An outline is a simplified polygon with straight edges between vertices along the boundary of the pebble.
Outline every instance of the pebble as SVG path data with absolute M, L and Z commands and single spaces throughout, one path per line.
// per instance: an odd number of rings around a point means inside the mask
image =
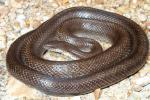
M 8 40 L 9 40 L 7 43 L 11 42 L 9 41 L 11 40 L 13 40 L 17 37 L 16 34 L 15 34 L 12 32 L 8 32 L 7 35 Z
M 28 27 L 26 28 L 30 27 L 30 19 L 25 19 L 25 27 Z
M 47 0 L 51 3 L 56 2 L 56 0 Z
M 3 60 L 3 52 L 0 52 L 0 61 Z M 2 70 L 0 66 L 0 75 L 2 72 Z
M 149 22 L 147 22 L 147 25 L 146 25 L 149 30 L 150 30 L 150 21 Z M 150 16 L 148 18 L 150 20 Z M 149 32 L 150 32 L 150 31 Z M 150 33 L 149 34 L 150 34 Z
M 59 5 L 55 2 L 56 3 L 52 3 L 52 7 L 57 8 Z
M 126 13 L 122 15 L 126 17 L 128 18 L 131 18 L 131 15 L 127 13 Z
M 0 19 L 4 18 L 9 12 L 9 8 L 6 6 L 0 6 Z
M 34 19 L 32 20 L 31 20 L 30 24 L 32 28 L 33 26 L 34 30 L 36 28 L 41 24 L 41 21 L 39 20 Z
M 81 96 L 74 96 L 76 97 L 71 97 L 70 100 L 81 100 L 80 97 Z
M 91 5 L 92 0 L 86 0 L 86 3 Z
M 102 91 L 101 89 L 96 89 L 94 92 L 94 96 L 96 100 L 98 100 L 100 98 Z
M 24 0 L 10 0 L 10 3 L 13 8 L 21 8 Z
M 47 21 L 49 18 L 49 16 L 43 16 L 43 21 Z
M 21 36 L 22 35 L 34 29 L 30 27 L 31 28 L 25 28 L 21 29 L 20 34 L 21 32 Z
M 81 98 L 80 96 L 81 100 L 99 100 L 97 99 L 96 99 L 94 94 L 93 93 L 89 93 L 89 94 L 81 96 Z
M 149 10 L 150 9 L 149 6 L 150 8 L 149 4 L 145 4 L 143 8 L 146 10 Z
M 138 15 L 139 19 L 139 20 L 143 21 L 146 21 L 147 18 L 148 17 L 143 14 Z
M 117 8 L 118 12 L 118 13 L 122 15 L 123 13 L 127 12 L 128 8 L 128 6 L 121 6 Z
M 16 20 L 17 22 L 15 23 L 18 23 L 19 27 L 22 27 L 22 29 L 25 25 L 25 19 L 26 19 L 25 15 L 21 14 L 16 16 Z
M 69 0 L 62 0 L 63 2 L 63 4 L 65 4 L 69 3 Z
M 142 68 L 143 69 L 139 71 L 140 77 L 143 77 L 148 75 L 146 74 L 150 74 L 150 65 L 148 64 L 147 64 Z M 148 56 L 148 60 L 149 58 L 150 56 Z
M 147 63 L 150 64 L 150 56 L 149 54 Z M 149 42 L 150 42 L 150 41 L 149 40 Z
M 0 49 L 4 49 L 6 46 L 6 38 L 4 36 L 0 36 Z
M 140 100 L 150 100 L 150 84 L 148 88 L 148 85 L 147 88 L 143 89 L 143 91 L 141 91 L 140 95 L 142 99 Z
M 138 93 L 133 92 L 131 96 L 129 96 L 127 100 L 142 100 Z
M 132 79 L 131 83 L 132 82 L 131 84 L 133 85 L 132 89 L 137 92 L 139 92 L 144 89 L 144 87 L 148 85 L 149 83 L 150 85 L 150 72 L 149 74 L 150 69 L 148 69 L 149 67 L 148 65 L 148 68 L 146 64 L 144 68 L 143 69 L 143 71 L 142 69 L 138 75 L 137 73 L 138 76 L 136 78 Z
M 21 14 L 19 16 L 18 14 L 16 20 L 19 21 L 21 21 L 25 19 L 26 18 L 25 15 Z
M 133 88 L 134 91 L 139 92 L 143 89 L 143 87 L 138 85 L 135 85 Z
M 104 0 L 95 0 L 95 4 L 103 4 L 104 2 Z
M 143 87 L 149 84 L 150 84 L 150 73 L 145 76 L 140 78 L 136 81 L 136 84 Z
M 22 9 L 17 9 L 16 12 L 18 14 L 23 14 L 24 10 Z
M 5 31 L 4 33 L 3 29 L 0 28 L 0 36 L 4 36 L 5 35 Z
M 8 80 L 8 83 L 6 84 L 8 84 L 6 88 L 7 88 L 7 92 L 10 96 L 15 97 L 25 97 L 25 96 L 30 98 L 34 98 L 34 100 L 37 96 L 35 93 L 36 90 L 32 88 L 29 87 L 18 80 L 17 81 L 14 77 L 10 76 Z M 21 88 L 22 91 L 20 91 Z
M 0 0 L 0 5 L 4 5 L 5 4 L 5 0 Z

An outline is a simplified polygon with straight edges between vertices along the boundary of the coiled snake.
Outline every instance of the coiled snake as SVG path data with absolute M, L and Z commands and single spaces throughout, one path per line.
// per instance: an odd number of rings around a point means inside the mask
M 131 20 L 120 15 L 113 13 L 93 8 L 87 7 L 72 7 L 61 12 L 57 14 L 34 30 L 22 36 L 15 41 L 10 47 L 7 54 L 7 68 L 11 75 L 12 75 L 26 84 L 42 91 L 48 94 L 55 95 L 76 95 L 88 93 L 93 91 L 98 88 L 104 88 L 114 84 L 126 78 L 140 70 L 146 62 L 148 51 L 148 40 L 144 32 L 141 27 Z M 68 52 L 72 55 L 78 59 L 70 61 L 53 61 L 47 60 L 42 58 L 42 56 L 47 50 L 52 48 L 53 49 L 59 49 Z M 110 44 L 112 45 L 104 51 L 99 41 L 103 41 Z

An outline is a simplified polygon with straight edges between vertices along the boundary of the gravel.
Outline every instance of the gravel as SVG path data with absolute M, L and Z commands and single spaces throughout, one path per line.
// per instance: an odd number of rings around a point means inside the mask
M 42 93 L 34 89 L 26 87 L 22 83 L 18 83 L 18 80 L 14 79 L 13 77 L 9 75 L 6 69 L 6 53 L 11 43 L 20 36 L 25 33 L 36 28 L 43 22 L 47 20 L 57 13 L 67 8 L 75 6 L 88 6 L 117 13 L 127 17 L 133 20 L 139 24 L 145 31 L 150 41 L 150 4 L 149 0 L 0 0 L 0 98 L 3 100 L 38 100 L 68 100 L 95 100 L 95 98 L 101 100 L 150 100 L 150 52 L 148 58 L 147 63 L 144 68 L 134 75 L 124 80 L 119 83 L 105 89 L 88 94 L 80 96 L 72 97 L 59 97 L 49 96 Z M 59 56 L 51 52 L 49 55 L 56 57 Z M 64 57 L 57 59 L 62 60 L 67 59 Z M 30 90 L 30 96 L 26 95 Z M 95 94 L 99 94 L 98 98 Z

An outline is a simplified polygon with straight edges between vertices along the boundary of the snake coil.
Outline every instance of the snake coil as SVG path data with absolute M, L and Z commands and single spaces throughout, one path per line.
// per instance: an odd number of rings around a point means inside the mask
M 8 51 L 6 60 L 7 62 L 7 68 L 11 75 L 12 75 L 26 84 L 42 91 L 47 94 L 56 95 L 76 95 L 88 93 L 93 91 L 98 88 L 104 88 L 114 84 L 134 74 L 143 67 L 146 62 L 148 51 L 148 40 L 144 32 L 141 27 L 131 20 L 127 18 L 117 14 L 93 8 L 87 7 L 72 7 L 61 12 L 57 14 L 34 30 L 25 34 L 16 40 L 10 47 Z M 69 61 L 54 61 L 43 59 L 42 56 L 47 50 L 52 48 L 53 50 L 59 49 L 68 52 L 72 55 L 78 59 Z M 107 43 L 111 44 L 111 46 L 105 50 L 99 41 L 103 41 Z

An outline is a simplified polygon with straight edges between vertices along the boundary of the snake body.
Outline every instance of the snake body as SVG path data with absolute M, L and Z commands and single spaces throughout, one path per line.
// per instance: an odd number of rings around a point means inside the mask
M 27 33 L 18 38 L 15 42 L 11 44 L 7 54 L 7 68 L 11 75 L 22 81 L 22 82 L 39 90 L 47 94 L 54 95 L 76 95 L 88 93 L 92 92 L 98 88 L 105 88 L 114 84 L 134 74 L 143 67 L 146 62 L 148 51 L 148 41 L 147 37 L 141 27 L 137 24 L 131 20 L 118 14 L 113 13 L 93 8 L 87 7 L 73 7 L 64 10 L 57 14 L 34 30 Z M 64 51 L 68 52 L 73 55 L 78 59 L 69 61 L 54 61 L 43 59 L 42 56 L 50 47 L 54 49 L 58 48 Z M 110 43 L 111 45 L 108 49 L 104 50 L 98 41 L 99 40 L 103 40 Z

